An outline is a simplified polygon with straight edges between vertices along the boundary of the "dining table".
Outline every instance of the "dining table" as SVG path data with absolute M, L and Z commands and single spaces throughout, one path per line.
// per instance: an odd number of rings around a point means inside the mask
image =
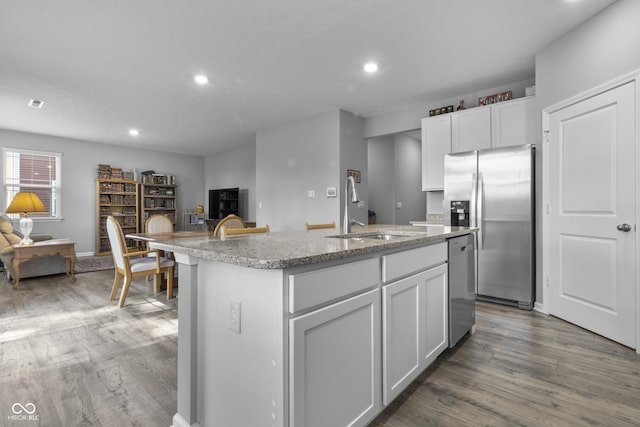
M 181 238 L 200 237 L 213 237 L 215 233 L 208 231 L 173 231 L 171 232 L 149 233 L 130 233 L 125 235 L 125 238 L 139 241 L 148 243 L 149 242 L 160 240 L 164 240 Z
M 215 233 L 208 231 L 174 231 L 170 232 L 150 233 L 130 233 L 125 235 L 125 238 L 134 240 L 148 244 L 148 243 L 160 240 L 168 240 L 182 238 L 213 237 Z M 166 280 L 163 276 L 159 284 L 154 284 L 154 291 L 157 292 L 166 287 Z M 178 279 L 177 276 L 174 280 L 174 284 L 178 285 Z M 160 256 L 164 256 L 163 250 L 161 252 Z

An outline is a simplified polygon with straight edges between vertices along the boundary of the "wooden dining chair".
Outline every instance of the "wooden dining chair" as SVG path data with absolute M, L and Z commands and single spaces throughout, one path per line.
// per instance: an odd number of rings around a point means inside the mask
M 222 219 L 216 226 L 214 230 L 214 236 L 220 236 L 221 231 L 222 227 L 227 227 L 228 229 L 235 228 L 246 228 L 246 225 L 241 217 L 237 216 L 233 214 L 229 214 L 229 215 Z
M 333 222 L 329 223 L 311 224 L 305 222 L 305 227 L 306 231 L 320 229 L 335 229 L 336 225 L 334 220 Z
M 228 228 L 225 226 L 222 227 L 220 236 L 222 240 L 230 236 L 244 235 L 264 233 L 269 233 L 269 227 L 270 226 L 266 225 L 262 227 L 240 228 Z
M 123 287 L 119 301 L 119 307 L 123 307 L 132 278 L 140 276 L 154 275 L 154 288 L 160 281 L 160 275 L 166 272 L 167 280 L 167 299 L 173 298 L 173 279 L 175 262 L 173 260 L 160 256 L 159 251 L 155 250 L 149 250 L 128 252 L 125 242 L 125 238 L 119 222 L 114 217 L 108 216 L 106 224 L 114 263 L 115 275 L 110 297 L 110 301 L 115 300 L 120 281 L 123 280 Z M 155 252 L 156 256 L 152 258 L 147 256 L 150 252 Z
M 145 233 L 150 234 L 157 233 L 174 232 L 174 225 L 172 221 L 166 215 L 158 214 L 154 214 L 149 217 L 145 222 Z M 159 292 L 159 284 L 156 280 L 154 283 L 154 292 Z M 156 255 L 156 251 L 153 251 L 148 254 L 148 256 L 152 257 Z M 173 254 L 169 254 L 166 258 L 174 259 Z M 151 275 L 147 275 L 146 279 L 148 282 Z M 148 244 L 147 242 L 146 249 L 149 250 Z
M 174 232 L 174 225 L 172 221 L 167 216 L 159 214 L 154 214 L 147 219 L 145 223 L 145 233 L 153 233 Z

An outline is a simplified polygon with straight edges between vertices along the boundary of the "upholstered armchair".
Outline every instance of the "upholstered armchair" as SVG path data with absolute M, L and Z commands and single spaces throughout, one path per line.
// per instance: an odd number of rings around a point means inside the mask
M 57 255 L 55 256 L 38 257 L 23 263 L 20 268 L 20 278 L 24 278 L 55 274 L 66 273 L 66 266 L 64 257 Z M 13 228 L 13 224 L 10 218 L 4 214 L 0 214 L 0 259 L 11 276 L 14 276 L 11 270 L 11 262 L 13 258 L 13 245 L 20 242 L 23 236 L 19 231 Z M 30 237 L 34 242 L 52 239 L 51 235 L 47 234 L 31 234 Z

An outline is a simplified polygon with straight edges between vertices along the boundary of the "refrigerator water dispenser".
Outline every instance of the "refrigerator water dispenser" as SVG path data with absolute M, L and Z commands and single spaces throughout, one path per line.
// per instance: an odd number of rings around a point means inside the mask
M 450 225 L 455 226 L 470 227 L 470 211 L 469 207 L 470 205 L 468 200 L 452 200 L 450 204 L 450 215 L 451 220 Z

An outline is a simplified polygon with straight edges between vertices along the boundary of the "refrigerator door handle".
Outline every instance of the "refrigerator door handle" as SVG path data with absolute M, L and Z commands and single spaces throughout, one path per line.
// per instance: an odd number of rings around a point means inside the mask
M 478 173 L 477 182 L 477 221 L 477 227 L 479 228 L 478 235 L 478 249 L 483 251 L 484 247 L 484 219 L 483 214 L 484 192 L 484 185 L 482 173 Z
M 470 205 L 470 227 L 477 227 L 476 204 L 477 206 L 477 175 L 475 172 L 472 176 L 472 187 Z

